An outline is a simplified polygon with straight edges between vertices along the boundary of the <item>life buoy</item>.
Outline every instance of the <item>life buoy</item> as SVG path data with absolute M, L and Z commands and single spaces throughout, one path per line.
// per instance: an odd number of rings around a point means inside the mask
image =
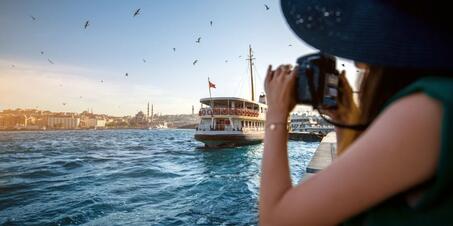
M 229 109 L 229 115 L 234 115 L 234 109 Z
M 222 115 L 228 115 L 228 109 L 224 109 L 226 108 L 222 109 Z
M 207 112 L 208 115 L 212 115 L 212 110 L 210 109 L 208 109 Z

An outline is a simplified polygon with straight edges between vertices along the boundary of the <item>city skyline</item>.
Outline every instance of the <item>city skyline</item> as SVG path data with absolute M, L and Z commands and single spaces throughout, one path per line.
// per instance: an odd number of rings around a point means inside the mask
M 8 0 L 0 2 L 0 26 L 3 34 L 0 38 L 0 110 L 20 108 L 35 108 L 52 111 L 77 112 L 93 108 L 97 112 L 118 116 L 131 115 L 146 108 L 146 103 L 151 102 L 157 111 L 166 114 L 190 114 L 192 106 L 199 107 L 199 99 L 208 96 L 208 76 L 217 87 L 212 90 L 212 96 L 235 96 L 250 99 L 248 65 L 246 61 L 248 46 L 252 45 L 254 52 L 256 97 L 263 92 L 263 81 L 268 64 L 294 63 L 299 56 L 315 51 L 300 40 L 290 31 L 280 11 L 279 1 L 209 1 L 205 0 L 188 2 L 168 1 L 135 1 L 131 2 L 109 1 L 37 1 L 33 2 Z M 270 6 L 268 11 L 263 4 Z M 134 15 L 138 8 L 140 13 Z

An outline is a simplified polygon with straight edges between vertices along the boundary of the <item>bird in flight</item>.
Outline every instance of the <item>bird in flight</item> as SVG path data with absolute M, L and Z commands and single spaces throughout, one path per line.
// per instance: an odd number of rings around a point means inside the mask
M 105 80 L 100 80 L 101 83 L 105 82 L 103 81 Z
M 242 58 L 242 55 L 241 55 L 237 58 Z
M 44 55 L 44 51 L 39 52 L 42 54 L 40 55 Z
M 143 63 L 146 63 L 146 59 L 142 59 Z
M 269 6 L 265 4 L 266 5 L 264 5 L 266 10 L 269 10 L 271 8 Z
M 66 106 L 67 103 L 63 102 L 62 105 L 65 106 Z
M 89 20 L 87 20 L 84 26 L 84 29 L 88 29 L 87 28 L 90 24 L 89 25 Z
M 141 8 L 140 10 L 140 8 L 138 9 L 134 12 L 133 17 L 138 16 L 140 13 Z
M 201 39 L 201 37 L 197 37 L 199 38 L 197 39 L 196 43 L 200 43 Z
M 210 22 L 210 26 L 212 27 L 213 23 L 212 19 Z
M 228 60 L 225 60 L 225 63 L 228 63 Z
M 31 15 L 30 16 L 33 21 L 36 21 L 37 19 L 37 18 Z
M 287 45 L 290 47 L 292 47 L 292 44 Z
M 193 63 L 194 66 L 198 61 L 199 60 L 195 60 Z
M 176 48 L 173 48 L 174 53 L 176 50 Z
M 51 64 L 54 64 L 54 62 L 48 58 L 48 62 Z
M 16 67 L 14 66 L 16 65 L 11 65 L 12 68 Z
M 125 73 L 125 77 L 128 78 L 128 73 Z

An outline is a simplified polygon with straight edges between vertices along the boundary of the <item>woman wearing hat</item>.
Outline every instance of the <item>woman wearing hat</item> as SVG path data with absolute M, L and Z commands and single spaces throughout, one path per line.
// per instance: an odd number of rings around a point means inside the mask
M 347 86 L 342 88 L 346 91 L 338 101 L 338 110 L 329 114 L 334 120 L 347 124 L 357 124 L 366 125 L 365 130 L 337 129 L 338 155 L 330 166 L 293 188 L 290 177 L 287 153 L 287 135 L 286 124 L 289 112 L 295 107 L 295 84 L 297 71 L 286 64 L 275 69 L 269 68 L 265 83 L 268 104 L 267 123 L 262 166 L 260 193 L 260 225 L 453 225 L 453 125 L 453 57 L 452 27 L 444 12 L 449 8 L 426 1 L 348 0 L 311 0 L 307 1 L 281 0 L 282 9 L 289 26 L 301 39 L 324 53 L 354 60 L 365 72 L 359 95 L 359 106 L 353 103 Z M 344 77 L 339 76 L 344 85 Z

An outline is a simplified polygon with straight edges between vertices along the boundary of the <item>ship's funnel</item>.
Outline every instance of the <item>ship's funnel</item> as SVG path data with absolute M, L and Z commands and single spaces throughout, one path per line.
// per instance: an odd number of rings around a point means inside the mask
M 261 95 L 260 93 L 259 99 L 259 103 L 266 104 L 266 97 L 264 93 L 262 93 Z

